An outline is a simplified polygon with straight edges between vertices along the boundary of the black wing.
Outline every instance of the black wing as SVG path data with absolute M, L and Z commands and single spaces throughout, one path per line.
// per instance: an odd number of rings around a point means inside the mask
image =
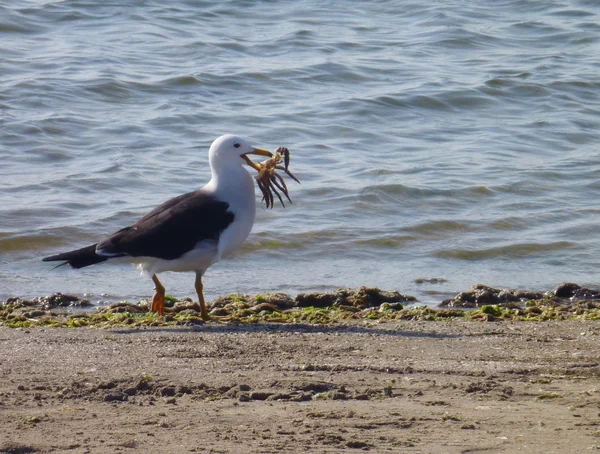
M 197 243 L 203 240 L 219 240 L 220 233 L 234 221 L 234 214 L 228 210 L 230 204 L 217 200 L 199 190 L 173 198 L 159 206 L 130 226 L 120 230 L 99 243 L 97 248 L 101 255 L 129 255 L 134 257 L 147 256 L 170 260 L 178 258 L 195 247 Z

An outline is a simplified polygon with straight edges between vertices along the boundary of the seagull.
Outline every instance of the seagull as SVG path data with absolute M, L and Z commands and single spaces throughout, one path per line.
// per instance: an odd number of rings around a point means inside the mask
M 78 249 L 43 258 L 44 262 L 63 261 L 59 266 L 68 264 L 73 268 L 77 269 L 103 262 L 127 262 L 135 264 L 145 274 L 150 276 L 155 285 L 155 291 L 150 310 L 164 316 L 165 290 L 156 274 L 167 271 L 196 273 L 195 288 L 199 301 L 201 316 L 205 321 L 209 319 L 203 293 L 202 278 L 208 268 L 240 247 L 248 236 L 254 224 L 256 208 L 253 178 L 243 165 L 247 164 L 256 170 L 261 168 L 247 156 L 251 154 L 272 157 L 272 153 L 264 149 L 253 147 L 243 138 L 229 134 L 217 138 L 210 147 L 208 155 L 212 179 L 202 188 L 173 198 L 158 206 L 133 224 L 118 231 L 95 244 Z

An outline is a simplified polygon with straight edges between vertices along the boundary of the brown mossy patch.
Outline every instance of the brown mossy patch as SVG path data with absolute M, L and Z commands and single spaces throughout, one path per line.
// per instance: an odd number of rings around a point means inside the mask
M 469 290 L 458 293 L 455 297 L 444 300 L 439 304 L 442 307 L 476 308 L 484 306 L 500 305 L 509 308 L 519 308 L 533 303 L 541 305 L 548 306 L 553 304 L 557 306 L 570 306 L 577 302 L 587 300 L 600 300 L 600 292 L 579 286 L 573 283 L 564 283 L 547 292 L 537 292 L 509 289 L 494 288 L 483 284 L 477 284 L 472 286 Z
M 299 294 L 296 298 L 295 303 L 296 307 L 315 307 L 319 308 L 328 307 L 341 307 L 345 306 L 360 309 L 378 307 L 382 304 L 387 303 L 405 303 L 416 302 L 416 298 L 408 295 L 402 294 L 396 291 L 384 291 L 377 288 L 371 288 L 362 286 L 358 290 L 346 289 L 339 289 L 335 292 Z
M 258 295 L 238 294 L 231 294 L 217 298 L 210 303 L 211 315 L 230 315 L 234 312 L 248 310 L 252 312 L 258 312 L 265 310 L 272 312 L 288 310 L 294 306 L 294 300 L 288 295 L 284 293 L 267 293 Z
M 574 283 L 563 283 L 547 293 L 549 296 L 553 296 L 559 298 L 571 298 L 583 300 L 596 299 L 600 299 L 600 292 L 595 290 L 591 290 L 587 288 L 578 285 Z
M 54 308 L 60 308 L 73 307 L 80 308 L 94 306 L 89 300 L 77 297 L 77 296 L 57 292 L 53 294 L 45 296 L 36 297 L 30 300 L 17 297 L 11 297 L 0 304 L 5 305 L 9 305 L 17 307 L 35 307 L 40 309 L 47 310 Z
M 500 289 L 487 286 L 483 284 L 476 284 L 466 291 L 458 293 L 454 298 L 443 300 L 440 306 L 445 307 L 450 307 L 473 308 L 488 305 L 506 305 L 510 303 L 517 303 L 529 300 L 535 300 L 543 298 L 544 294 L 540 292 L 533 292 L 516 290 Z

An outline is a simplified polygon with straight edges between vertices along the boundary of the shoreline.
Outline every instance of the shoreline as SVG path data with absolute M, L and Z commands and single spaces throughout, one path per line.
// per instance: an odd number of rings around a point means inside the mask
M 340 289 L 334 292 L 299 294 L 294 298 L 284 293 L 268 293 L 256 295 L 232 294 L 216 298 L 208 304 L 209 314 L 216 318 L 226 318 L 229 323 L 301 323 L 324 324 L 360 320 L 394 321 L 399 320 L 421 320 L 438 321 L 443 320 L 508 321 L 583 320 L 600 320 L 600 292 L 571 283 L 564 283 L 546 292 L 500 289 L 478 284 L 452 298 L 444 300 L 435 308 L 421 305 L 415 297 L 397 292 L 365 287 L 357 289 Z M 168 297 L 164 316 L 160 317 L 149 311 L 148 301 L 142 300 L 135 304 L 124 301 L 96 309 L 88 300 L 71 295 L 57 293 L 29 300 L 13 297 L 0 302 L 0 325 L 14 328 L 53 327 L 76 328 L 86 326 L 105 328 L 115 327 L 190 326 L 205 324 L 201 317 L 199 305 L 190 298 L 179 299 Z

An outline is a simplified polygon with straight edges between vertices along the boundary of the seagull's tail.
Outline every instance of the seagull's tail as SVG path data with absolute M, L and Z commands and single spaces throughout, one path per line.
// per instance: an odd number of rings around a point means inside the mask
M 44 262 L 57 261 L 65 261 L 60 266 L 68 263 L 73 268 L 77 269 L 102 262 L 106 261 L 109 257 L 103 256 L 96 254 L 96 244 L 94 244 L 89 246 L 79 249 L 47 257 L 42 259 Z

